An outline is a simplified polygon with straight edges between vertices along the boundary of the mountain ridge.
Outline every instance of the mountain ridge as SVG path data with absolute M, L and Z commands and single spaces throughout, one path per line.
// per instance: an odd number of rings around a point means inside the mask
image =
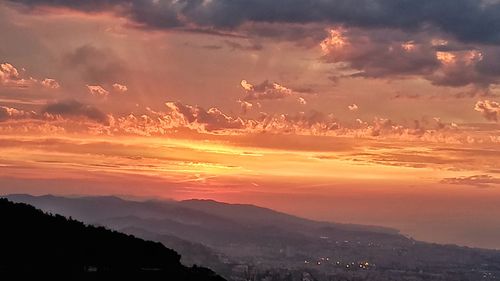
M 216 215 L 222 218 L 234 220 L 235 213 L 234 208 L 239 209 L 243 208 L 250 209 L 264 215 L 257 220 L 248 216 L 243 217 L 246 219 L 251 219 L 252 222 L 265 221 L 269 220 L 267 216 L 271 214 L 275 218 L 276 216 L 288 220 L 299 220 L 304 223 L 322 224 L 339 228 L 344 228 L 347 230 L 358 230 L 372 232 L 378 232 L 392 234 L 400 234 L 398 229 L 382 226 L 341 223 L 325 221 L 318 221 L 297 216 L 274 210 L 273 209 L 250 204 L 228 203 L 218 201 L 210 199 L 190 199 L 178 201 L 172 200 L 153 200 L 137 201 L 124 199 L 118 196 L 75 196 L 69 197 L 61 196 L 57 196 L 49 194 L 37 196 L 26 194 L 9 194 L 2 197 L 21 200 L 46 199 L 86 200 L 110 200 L 115 203 L 123 203 L 141 205 L 139 204 L 151 203 L 162 207 L 177 205 L 183 207 L 187 207 L 211 215 Z M 226 209 L 231 208 L 231 216 L 227 216 L 227 212 L 210 210 L 207 210 L 207 204 L 212 207 L 216 207 Z

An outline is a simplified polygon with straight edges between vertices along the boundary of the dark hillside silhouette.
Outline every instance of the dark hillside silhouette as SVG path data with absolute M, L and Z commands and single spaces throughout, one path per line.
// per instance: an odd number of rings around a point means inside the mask
M 29 205 L 21 203 L 13 203 L 5 199 L 0 199 L 0 280 L 38 280 L 50 278 L 46 280 L 62 279 L 67 280 L 168 280 L 210 281 L 224 280 L 210 270 L 196 266 L 189 268 L 180 264 L 180 255 L 159 243 L 142 240 L 126 234 L 108 230 L 102 227 L 87 226 L 80 222 L 57 215 L 49 215 Z

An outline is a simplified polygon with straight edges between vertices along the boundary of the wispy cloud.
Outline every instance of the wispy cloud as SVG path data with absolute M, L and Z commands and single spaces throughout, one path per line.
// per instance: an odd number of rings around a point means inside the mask
M 468 176 L 453 178 L 446 178 L 441 181 L 441 182 L 446 184 L 461 185 L 466 185 L 483 188 L 490 187 L 500 186 L 500 178 L 496 178 L 490 175 L 475 175 L 473 176 Z

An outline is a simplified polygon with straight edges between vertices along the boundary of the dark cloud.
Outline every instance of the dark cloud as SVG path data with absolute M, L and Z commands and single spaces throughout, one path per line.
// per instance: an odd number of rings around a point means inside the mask
M 109 125 L 109 119 L 107 115 L 96 107 L 90 105 L 84 104 L 74 100 L 70 100 L 66 101 L 62 101 L 54 103 L 48 104 L 42 111 L 42 113 L 46 113 L 55 116 L 59 116 L 67 118 L 78 117 L 82 117 L 105 125 Z
M 260 51 L 264 48 L 263 47 L 262 45 L 258 43 L 254 43 L 246 45 L 235 41 L 225 40 L 224 42 L 229 48 L 233 50 L 252 51 Z
M 433 73 L 439 66 L 439 62 L 436 56 L 436 51 L 430 43 L 417 41 L 410 36 L 398 31 L 385 31 L 381 30 L 373 31 L 369 31 L 357 29 L 351 29 L 338 28 L 330 30 L 330 34 L 320 45 L 323 51 L 325 61 L 333 63 L 346 63 L 346 69 L 358 70 L 349 76 L 358 77 L 378 78 L 390 76 L 425 75 Z
M 126 71 L 124 62 L 120 59 L 110 50 L 97 48 L 91 45 L 85 45 L 76 49 L 72 52 L 64 56 L 63 60 L 66 67 L 80 72 L 85 83 L 94 84 L 111 84 L 117 81 L 122 81 Z
M 202 49 L 215 50 L 219 50 L 223 48 L 221 45 L 204 45 L 200 47 L 204 48 Z
M 323 60 L 329 63 L 335 63 L 346 72 L 338 75 L 332 79 L 349 77 L 382 78 L 387 79 L 417 77 L 425 79 L 436 86 L 461 87 L 471 85 L 476 89 L 465 95 L 457 95 L 456 97 L 487 95 L 492 94 L 489 90 L 491 85 L 500 83 L 500 48 L 487 46 L 476 47 L 454 41 L 433 38 L 433 36 L 439 37 L 439 33 L 422 33 L 410 34 L 393 30 L 367 30 L 356 28 L 349 29 L 340 27 L 330 29 L 329 34 L 320 44 L 324 55 Z
M 267 80 L 259 84 L 255 85 L 251 84 L 245 80 L 242 80 L 241 83 L 242 88 L 246 91 L 246 95 L 243 99 L 247 101 L 260 100 L 272 100 L 283 99 L 290 96 L 294 93 L 291 89 L 279 84 L 275 82 L 272 83 Z
M 243 101 L 250 102 L 266 100 L 281 100 L 290 97 L 294 96 L 300 104 L 304 105 L 307 104 L 307 100 L 297 95 L 302 94 L 311 94 L 312 90 L 308 88 L 300 89 L 299 88 L 295 89 L 289 88 L 280 84 L 266 80 L 259 84 L 254 85 L 243 79 L 240 84 L 245 91 L 245 96 L 243 97 Z
M 127 17 L 141 27 L 159 29 L 193 26 L 224 30 L 234 29 L 247 22 L 280 23 L 317 23 L 342 24 L 366 28 L 387 28 L 405 30 L 421 30 L 431 26 L 464 42 L 495 44 L 500 43 L 500 3 L 496 1 L 474 0 L 444 0 L 440 1 L 430 0 L 329 0 L 277 0 L 273 1 L 263 0 L 214 0 L 210 1 L 194 0 L 170 0 L 162 1 L 140 0 L 10 0 L 10 2 L 21 3 L 31 8 L 43 6 L 69 8 L 86 12 L 110 11 L 120 16 Z
M 89 13 L 106 12 L 128 19 L 129 25 L 144 29 L 174 30 L 228 36 L 243 37 L 255 41 L 262 37 L 291 41 L 306 47 L 317 46 L 324 38 L 331 39 L 326 27 L 341 26 L 349 30 L 349 40 L 353 47 L 340 51 L 328 52 L 324 57 L 325 61 L 344 65 L 348 74 L 330 78 L 334 81 L 344 76 L 387 79 L 417 77 L 423 78 L 438 86 L 460 87 L 472 85 L 482 92 L 500 81 L 500 1 L 482 0 L 321 0 L 168 0 L 161 1 L 151 0 L 8 0 L 27 10 L 39 8 L 67 8 Z M 65 58 L 67 65 L 80 71 L 87 84 L 108 84 L 123 80 L 124 63 L 109 51 L 83 45 Z M 243 44 L 239 39 L 230 39 L 218 45 L 207 45 L 202 48 L 216 50 L 225 46 L 234 50 L 260 51 L 263 47 L 260 43 Z M 451 59 L 447 63 L 441 59 L 447 56 Z M 442 39 L 443 43 L 433 42 L 434 39 Z

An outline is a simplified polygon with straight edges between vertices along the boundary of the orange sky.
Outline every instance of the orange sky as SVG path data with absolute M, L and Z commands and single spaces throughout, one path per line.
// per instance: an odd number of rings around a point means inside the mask
M 0 3 L 0 193 L 109 194 L 150 198 L 208 198 L 230 202 L 252 203 L 311 218 L 349 223 L 375 224 L 395 227 L 418 239 L 500 249 L 498 218 L 500 214 L 500 108 L 498 95 L 500 46 L 487 36 L 472 38 L 462 30 L 428 18 L 429 26 L 409 28 L 384 22 L 371 26 L 356 16 L 349 20 L 334 18 L 292 20 L 276 11 L 277 19 L 260 20 L 258 15 L 237 13 L 226 21 L 216 15 L 211 5 L 223 5 L 221 0 L 208 1 L 192 11 L 171 1 L 144 2 L 141 10 L 135 6 L 90 1 L 80 6 L 75 2 L 13 1 Z M 159 5 L 157 10 L 146 5 Z

